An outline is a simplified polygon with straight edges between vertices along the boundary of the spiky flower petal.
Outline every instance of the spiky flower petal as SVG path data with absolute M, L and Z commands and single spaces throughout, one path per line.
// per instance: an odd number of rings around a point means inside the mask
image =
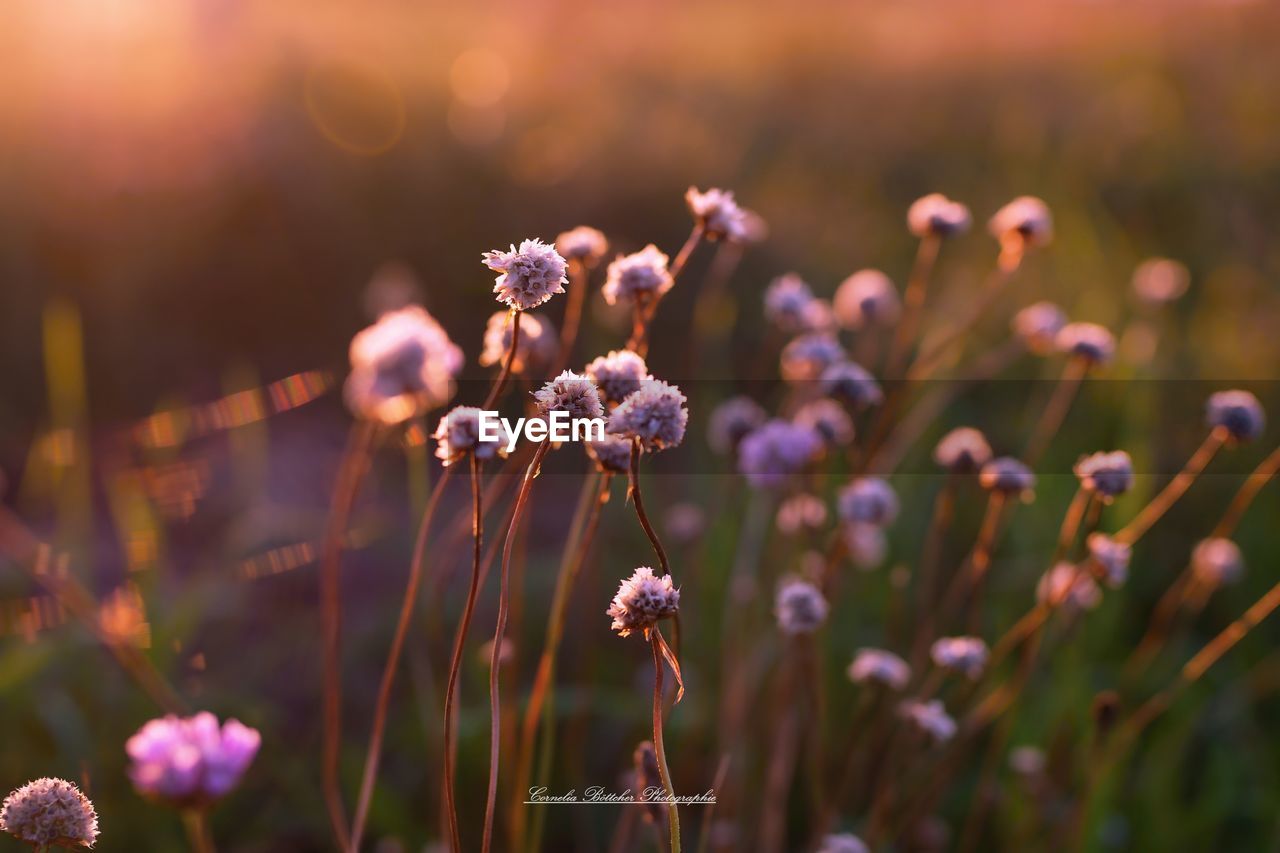
M 546 302 L 554 295 L 564 292 L 564 285 L 568 280 L 566 275 L 567 265 L 565 260 L 554 248 L 538 239 L 526 239 L 517 247 L 512 245 L 509 251 L 495 250 L 484 253 L 483 264 L 498 273 L 493 290 L 499 301 L 516 310 L 530 310 Z
M 99 835 L 98 820 L 93 804 L 74 784 L 61 779 L 46 777 L 29 782 L 8 795 L 0 808 L 0 830 L 30 844 L 36 849 L 45 849 L 50 846 L 71 847 L 92 847 Z

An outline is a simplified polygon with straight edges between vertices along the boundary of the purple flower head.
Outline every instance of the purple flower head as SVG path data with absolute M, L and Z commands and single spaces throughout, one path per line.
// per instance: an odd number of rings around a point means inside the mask
M 927 701 L 909 700 L 902 703 L 899 707 L 899 714 L 936 742 L 940 743 L 950 740 L 957 732 L 957 724 L 947 713 L 942 701 L 936 699 Z
M 828 447 L 833 448 L 847 446 L 854 438 L 854 424 L 849 415 L 839 403 L 830 398 L 818 398 L 802 406 L 794 415 L 794 421 L 799 424 L 810 427 L 816 431 Z
M 883 527 L 864 522 L 843 523 L 841 534 L 853 565 L 860 570 L 869 571 L 879 568 L 883 564 L 888 552 L 888 543 Z
M 1053 235 L 1053 222 L 1051 213 L 1046 204 L 1040 199 L 1029 196 L 1023 196 L 1013 200 L 994 214 L 988 225 L 990 233 L 1002 241 L 1016 240 L 1025 248 L 1042 247 L 1051 242 Z
M 908 210 L 907 221 L 910 232 L 917 237 L 923 237 L 929 235 L 944 237 L 954 236 L 964 232 L 971 226 L 971 216 L 969 210 L 964 204 L 951 200 L 939 193 L 933 193 L 916 200 Z
M 862 329 L 876 326 L 887 327 L 896 323 L 901 311 L 901 303 L 897 292 L 890 278 L 879 270 L 867 269 L 856 272 L 844 280 L 838 288 L 835 295 L 833 305 L 836 318 L 842 326 L 852 329 Z
M 822 840 L 818 853 L 869 853 L 870 849 L 859 837 L 851 833 L 833 833 L 825 836 Z
M 988 657 L 988 648 L 985 642 L 978 637 L 963 636 L 940 638 L 934 642 L 931 648 L 931 658 L 936 666 L 963 674 L 971 680 L 977 680 L 981 675 L 986 665 Z
M 983 466 L 979 474 L 979 483 L 985 490 L 1001 492 L 1007 495 L 1020 495 L 1025 498 L 1033 492 L 1036 480 L 1034 473 L 1023 463 L 1013 457 L 997 457 Z
M 708 443 L 715 452 L 725 454 L 735 451 L 743 438 L 766 421 L 768 416 L 764 409 L 751 398 L 744 396 L 735 396 L 717 405 L 711 414 L 708 430 Z
M 1259 401 L 1252 393 L 1242 390 L 1229 390 L 1214 393 L 1209 398 L 1207 405 L 1207 421 L 1210 428 L 1224 427 L 1234 442 L 1245 442 L 1253 440 L 1261 435 L 1265 426 L 1265 413 Z
M 828 604 L 819 588 L 809 581 L 796 577 L 782 579 L 778 587 L 775 599 L 775 613 L 781 632 L 790 635 L 810 634 L 818 630 L 825 621 L 828 614 Z
M 1189 286 L 1190 274 L 1186 266 L 1178 261 L 1165 258 L 1151 258 L 1140 264 L 1133 273 L 1132 284 L 1133 290 L 1141 301 L 1154 305 L 1167 304 L 1175 301 L 1185 294 Z
M 507 433 L 500 420 L 496 425 L 497 439 L 482 440 L 480 436 L 480 422 L 481 410 L 476 407 L 458 406 L 442 417 L 433 436 L 437 443 L 436 456 L 445 467 L 457 461 L 465 454 L 472 453 L 479 459 L 488 459 L 506 455 Z
M 767 320 L 785 333 L 792 334 L 820 330 L 813 325 L 821 319 L 822 310 L 814 307 L 817 302 L 809 286 L 796 273 L 787 273 L 772 280 L 764 295 L 764 315 Z
M 590 440 L 586 442 L 586 451 L 588 455 L 596 464 L 598 470 L 608 473 L 625 474 L 630 471 L 630 464 L 632 445 L 630 441 L 615 436 L 605 435 L 603 439 L 597 440 Z
M 827 509 L 825 503 L 817 496 L 805 492 L 790 497 L 783 501 L 777 512 L 775 520 L 778 530 L 785 535 L 795 535 L 806 530 L 819 530 L 825 525 L 827 518 Z
M 665 530 L 672 539 L 682 544 L 687 544 L 696 540 L 704 531 L 706 527 L 707 519 L 705 511 L 695 503 L 675 503 L 664 513 L 663 522 Z
M 1127 580 L 1132 551 L 1129 545 L 1118 541 L 1101 532 L 1093 532 L 1086 538 L 1086 547 L 1090 558 L 1100 569 L 1102 578 L 1107 585 L 1114 589 L 1121 587 Z
M 687 400 L 678 387 L 659 380 L 648 379 L 612 411 L 606 426 L 607 433 L 640 440 L 646 451 L 652 452 L 676 446 L 682 442 L 686 429 L 688 418 Z
M 1202 540 L 1194 547 L 1191 558 L 1191 566 L 1194 577 L 1201 583 L 1212 588 L 1236 582 L 1243 576 L 1244 568 L 1243 556 L 1238 546 L 1229 539 L 1217 537 Z
M 782 352 L 780 365 L 783 378 L 789 381 L 810 381 L 819 379 L 829 367 L 846 360 L 846 354 L 837 339 L 832 334 L 816 332 L 802 335 L 794 339 L 785 346 Z
M 1067 323 L 1059 332 L 1056 339 L 1056 349 L 1073 357 L 1083 359 L 1091 365 L 1102 365 L 1111 361 L 1115 352 L 1115 339 L 1111 332 L 1101 325 L 1084 322 Z
M 1032 354 L 1044 356 L 1056 351 L 1058 335 L 1068 321 L 1066 314 L 1055 304 L 1045 301 L 1040 301 L 1020 310 L 1014 317 L 1011 323 L 1012 330 Z
M 665 294 L 673 286 L 674 281 L 668 269 L 668 256 L 651 244 L 638 252 L 619 257 L 609 265 L 602 291 L 605 301 L 612 306 L 620 301 L 646 303 Z
M 936 445 L 933 455 L 935 461 L 950 472 L 967 474 L 976 473 L 992 459 L 992 450 L 984 435 L 979 430 L 969 427 L 959 427 L 948 432 Z
M 651 567 L 638 567 L 631 576 L 621 581 L 618 591 L 606 613 L 612 618 L 611 628 L 624 638 L 640 630 L 647 638 L 651 628 L 661 619 L 672 616 L 677 613 L 679 606 L 680 590 L 673 586 L 670 575 L 655 576 Z
M 1129 490 L 1132 485 L 1134 476 L 1132 460 L 1128 453 L 1124 451 L 1099 452 L 1081 458 L 1075 465 L 1074 472 L 1081 482 L 1081 486 L 1088 491 L 1092 492 L 1104 502 L 1109 503 Z
M 98 820 L 93 804 L 74 784 L 61 779 L 46 777 L 29 782 L 8 795 L 0 808 L 0 830 L 30 845 L 35 850 L 46 850 L 52 847 L 92 847 L 99 835 Z
M 483 254 L 483 264 L 498 273 L 493 291 L 497 296 L 497 300 L 516 310 L 529 310 L 547 302 L 554 294 L 564 293 L 564 285 L 568 280 L 566 275 L 567 265 L 565 260 L 554 248 L 537 239 L 523 240 L 518 249 L 513 244 L 509 251 L 495 250 Z
M 774 418 L 748 434 L 738 446 L 738 468 L 752 487 L 767 489 L 781 488 L 804 469 L 818 454 L 822 447 L 821 439 L 812 428 Z
M 652 380 L 643 358 L 629 350 L 617 350 L 596 358 L 586 368 L 586 375 L 595 382 L 606 404 L 617 405 L 633 393 L 639 390 L 643 382 Z
M 686 193 L 685 198 L 690 211 L 703 228 L 707 239 L 714 240 L 725 239 L 739 241 L 746 239 L 748 230 L 745 213 L 736 202 L 732 192 L 714 188 L 702 192 L 691 186 Z
M 452 343 L 443 328 L 420 306 L 409 306 L 382 315 L 376 322 L 353 337 L 349 353 L 351 372 L 345 384 L 344 394 L 348 407 L 359 417 L 394 425 L 444 404 L 453 396 L 455 376 L 462 367 L 462 351 Z
M 858 684 L 875 683 L 883 685 L 895 690 L 904 690 L 910 679 L 910 667 L 902 658 L 886 650 L 871 648 L 864 648 L 859 650 L 848 670 L 848 675 L 851 680 Z
M 819 376 L 819 388 L 822 394 L 843 401 L 856 411 L 878 405 L 883 401 L 883 393 L 877 381 L 866 369 L 852 361 L 840 361 L 827 367 Z
M 603 257 L 607 250 L 607 240 L 604 234 L 598 230 L 587 226 L 579 226 L 558 235 L 555 241 L 556 251 L 566 260 L 577 261 L 587 268 L 594 267 Z
M 556 378 L 546 383 L 538 390 L 532 393 L 540 413 L 545 414 L 555 411 L 563 411 L 568 413 L 571 418 L 602 418 L 604 413 L 596 386 L 588 377 L 566 370 Z
M 1036 591 L 1037 601 L 1051 607 L 1063 607 L 1074 610 L 1093 610 L 1101 602 L 1102 592 L 1090 574 L 1067 562 L 1061 562 L 1050 569 L 1043 575 L 1037 584 Z
M 520 325 L 520 334 L 512 369 L 516 374 L 542 374 L 551 366 L 558 352 L 558 338 L 550 321 L 542 315 L 520 312 L 516 316 Z M 508 311 L 499 311 L 492 314 L 486 324 L 479 364 L 486 367 L 505 364 L 510 351 L 513 334 L 512 312 Z
M 844 522 L 869 524 L 882 527 L 892 524 L 899 512 L 899 501 L 893 488 L 883 479 L 876 477 L 858 477 L 842 489 L 837 498 L 837 510 L 840 517 Z
M 202 712 L 188 718 L 180 718 L 173 715 L 151 720 L 126 742 L 126 751 L 131 760 L 129 775 L 135 787 L 143 795 L 167 801 L 176 806 L 189 807 L 208 803 L 223 797 L 235 787 L 258 752 L 261 740 L 258 732 L 232 719 L 219 726 L 217 719 L 212 713 Z

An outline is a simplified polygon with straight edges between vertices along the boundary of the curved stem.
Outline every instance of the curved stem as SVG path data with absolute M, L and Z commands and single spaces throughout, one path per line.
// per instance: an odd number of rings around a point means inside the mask
M 511 556 L 516 532 L 521 521 L 534 478 L 537 474 L 541 463 L 550 447 L 549 435 L 539 445 L 526 471 L 516 498 L 504 541 L 500 574 L 499 605 L 491 652 L 489 680 L 491 724 L 490 762 L 488 787 L 482 841 L 482 852 L 487 853 L 491 850 L 496 806 L 501 734 L 500 677 L 500 662 L 509 608 L 509 580 Z
M 589 281 L 589 270 L 580 260 L 571 260 L 569 264 L 569 291 L 561 330 L 559 351 L 554 368 L 551 372 L 552 377 L 559 375 L 570 361 L 579 330 L 581 318 Z
M 661 574 L 666 575 L 670 573 L 668 559 L 664 548 L 653 528 L 645 511 L 639 483 L 639 462 L 642 450 L 640 438 L 633 438 L 629 476 L 629 493 L 639 520 L 659 559 Z
M 897 378 L 903 369 L 909 349 L 916 336 L 924 304 L 928 282 L 936 261 L 941 243 L 941 238 L 934 234 L 928 233 L 920 239 L 909 280 L 904 292 L 902 317 L 897 325 L 886 364 L 886 377 Z
M 1082 358 L 1073 356 L 1068 358 L 1061 375 L 1032 433 L 1022 459 L 1028 467 L 1034 469 L 1061 426 L 1068 412 L 1089 367 L 1088 361 Z
M 650 631 L 650 641 L 655 669 L 655 677 L 652 709 L 653 721 L 653 739 L 660 777 L 669 797 L 668 808 L 670 835 L 670 848 L 673 853 L 680 853 L 681 847 L 679 815 L 673 786 L 665 752 L 663 733 L 663 673 L 664 661 L 660 646 L 661 642 L 659 628 L 655 624 Z
M 520 309 L 512 308 L 510 314 L 510 321 L 512 325 L 512 330 L 510 346 L 500 373 L 490 390 L 481 409 L 492 410 L 510 378 L 517 355 L 520 337 L 521 324 Z
M 454 469 L 450 467 L 445 469 L 425 507 L 419 526 L 397 625 L 384 667 L 377 698 L 357 806 L 352 825 L 350 848 L 359 851 L 377 776 L 388 710 L 400 658 L 416 608 L 421 581 L 428 533 L 438 505 Z
M 331 826 L 341 848 L 346 849 L 349 841 L 348 826 L 339 781 L 341 726 L 341 667 L 340 652 L 341 608 L 340 585 L 341 553 L 351 510 L 368 465 L 371 447 L 376 428 L 372 421 L 363 421 L 352 427 L 335 486 L 324 541 L 320 575 L 323 674 L 323 701 L 322 788 Z
M 1211 537 L 1222 538 L 1230 537 L 1234 532 L 1245 512 L 1260 491 L 1280 470 L 1280 446 L 1258 465 L 1238 491 L 1223 516 L 1210 535 Z
M 1114 536 L 1115 541 L 1131 545 L 1139 539 L 1168 511 L 1186 491 L 1223 445 L 1227 437 L 1226 429 L 1220 426 L 1213 428 L 1176 477 L 1127 525 Z
M 983 291 L 971 304 L 969 311 L 961 316 L 960 320 L 948 330 L 940 334 L 930 346 L 922 348 L 906 372 L 908 379 L 922 379 L 927 377 L 936 367 L 942 355 L 965 336 L 983 317 L 992 306 L 1021 264 L 1021 252 L 1011 255 L 1002 252 L 996 267 L 992 272 Z

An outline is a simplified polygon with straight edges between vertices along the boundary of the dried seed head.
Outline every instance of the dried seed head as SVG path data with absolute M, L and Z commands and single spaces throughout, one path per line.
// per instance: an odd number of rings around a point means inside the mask
M 376 322 L 353 337 L 349 353 L 351 372 L 345 384 L 344 394 L 348 407 L 359 417 L 391 424 L 397 424 L 447 403 L 454 393 L 454 378 L 463 365 L 463 355 L 432 316 L 418 305 L 384 313 Z
M 665 294 L 673 286 L 674 281 L 668 269 L 668 256 L 660 251 L 652 243 L 640 251 L 619 257 L 609 265 L 602 291 L 605 300 L 609 305 L 617 304 L 620 300 L 626 303 L 637 302 L 646 303 Z
M 1067 323 L 1059 332 L 1055 341 L 1058 350 L 1074 357 L 1082 359 L 1094 366 L 1106 364 L 1112 360 L 1115 352 L 1115 339 L 1111 332 L 1101 325 L 1084 322 Z
M 74 784 L 61 779 L 46 777 L 29 782 L 8 795 L 0 808 L 0 829 L 40 851 L 52 846 L 67 847 L 92 847 L 99 833 L 98 820 L 93 804 Z
M 234 788 L 257 754 L 261 741 L 259 733 L 231 718 L 220 726 L 214 714 L 203 712 L 189 718 L 181 718 L 171 715 L 150 721 L 126 742 L 126 751 L 132 761 L 129 774 L 136 789 L 144 795 L 164 800 L 175 806 L 190 807 L 207 804 L 225 795 Z
M 828 368 L 847 359 L 847 355 L 836 338 L 828 333 L 808 333 L 795 338 L 783 348 L 780 360 L 780 370 L 784 379 L 795 382 L 818 380 Z
M 521 312 L 516 315 L 520 326 L 520 334 L 512 369 L 517 374 L 541 374 L 547 371 L 558 353 L 558 339 L 551 322 L 541 315 Z M 513 333 L 512 313 L 508 311 L 499 311 L 492 314 L 486 324 L 479 364 L 486 367 L 505 364 L 510 350 Z
M 870 849 L 862 840 L 852 833 L 827 834 L 822 840 L 818 853 L 869 853 Z
M 696 220 L 703 227 L 706 238 L 710 240 L 724 239 L 742 241 L 748 237 L 748 230 L 745 213 L 735 201 L 733 192 L 714 188 L 701 193 L 696 187 L 690 187 L 686 193 L 685 198 L 690 211 Z
M 828 614 L 828 604 L 819 588 L 807 580 L 796 577 L 782 579 L 778 587 L 775 600 L 775 613 L 781 632 L 791 635 L 811 634 L 819 629 L 825 621 Z
M 874 524 L 855 522 L 842 525 L 841 533 L 853 565 L 860 570 L 867 571 L 876 569 L 883 565 L 888 552 L 888 544 L 883 527 Z
M 630 471 L 630 464 L 632 445 L 628 440 L 606 434 L 603 439 L 586 441 L 586 452 L 595 463 L 598 470 L 605 473 L 626 474 Z
M 848 670 L 848 677 L 856 683 L 862 684 L 871 683 L 880 684 L 895 690 L 904 690 L 910 679 L 910 667 L 902 658 L 886 650 L 871 648 L 863 648 L 858 651 Z
M 873 327 L 890 327 L 896 323 L 901 311 L 901 301 L 890 278 L 879 270 L 867 269 L 856 272 L 845 279 L 837 289 L 833 303 L 836 319 L 842 326 L 852 329 L 863 329 Z
M 1053 223 L 1052 216 L 1046 204 L 1040 199 L 1029 196 L 1023 196 L 1013 200 L 994 214 L 988 225 L 990 233 L 1002 242 L 1015 241 L 1023 248 L 1043 247 L 1051 242 L 1053 235 Z
M 642 566 L 637 568 L 630 577 L 623 580 L 607 612 L 612 619 L 611 629 L 624 638 L 637 631 L 643 632 L 647 638 L 649 631 L 658 620 L 672 616 L 678 612 L 680 590 L 674 587 L 669 575 L 656 577 L 651 568 Z
M 1171 303 L 1177 300 L 1187 292 L 1190 280 L 1190 273 L 1185 265 L 1177 261 L 1165 258 L 1151 258 L 1140 264 L 1133 273 L 1132 284 L 1133 290 L 1141 301 L 1155 305 Z
M 984 465 L 979 474 L 979 483 L 985 489 L 1011 495 L 1020 495 L 1025 498 L 1033 492 L 1036 481 L 1034 473 L 1022 462 L 1012 457 L 998 457 Z
M 476 407 L 458 406 L 442 417 L 433 436 L 437 443 L 436 456 L 445 467 L 455 462 L 468 453 L 474 453 L 478 459 L 489 459 L 506 455 L 507 433 L 500 420 L 497 424 L 497 438 L 485 441 L 480 438 L 480 422 L 481 410 Z
M 795 535 L 805 531 L 813 531 L 821 529 L 827 521 L 827 509 L 825 503 L 817 496 L 806 493 L 799 493 L 784 500 L 779 507 L 775 519 L 778 530 L 785 535 Z
M 1040 301 L 1020 310 L 1014 317 L 1011 324 L 1012 331 L 1023 343 L 1029 352 L 1042 356 L 1048 355 L 1056 350 L 1058 335 L 1068 322 L 1066 314 L 1055 304 L 1045 301 Z
M 955 735 L 957 728 L 955 721 L 948 715 L 944 706 L 940 700 L 935 699 L 927 701 L 908 700 L 899 705 L 899 714 L 936 742 L 944 742 L 949 740 Z
M 840 491 L 837 501 L 837 508 L 840 518 L 846 522 L 870 524 L 883 527 L 893 523 L 899 513 L 899 502 L 895 491 L 884 479 L 876 477 L 860 477 L 855 479 Z
M 832 318 L 829 306 L 815 298 L 809 286 L 796 273 L 787 273 L 772 280 L 764 295 L 764 313 L 766 320 L 785 333 L 792 334 L 815 331 L 825 331 L 830 329 Z
M 753 487 L 771 489 L 783 487 L 793 477 L 798 474 L 822 451 L 821 439 L 813 429 L 774 418 L 748 434 L 738 446 L 738 460 L 739 470 Z
M 564 411 L 572 418 L 602 418 L 604 413 L 596 386 L 589 378 L 565 369 L 559 376 L 543 385 L 541 389 L 532 393 L 539 410 L 542 414 L 548 414 L 554 411 Z
M 767 412 L 757 403 L 747 396 L 735 396 L 721 403 L 712 411 L 708 428 L 708 443 L 715 452 L 725 454 L 735 451 L 742 440 L 751 432 L 763 424 L 768 419 Z
M 984 435 L 979 430 L 968 427 L 959 427 L 948 432 L 936 445 L 933 456 L 935 461 L 944 468 L 954 473 L 961 474 L 976 473 L 992 459 L 992 450 Z
M 1127 580 L 1132 551 L 1131 546 L 1125 543 L 1119 542 L 1106 534 L 1099 532 L 1093 532 L 1086 539 L 1086 546 L 1090 559 L 1100 568 L 1103 581 L 1113 589 L 1121 587 Z
M 513 244 L 509 251 L 493 250 L 483 254 L 483 263 L 490 269 L 500 273 L 495 280 L 494 292 L 498 301 L 518 310 L 530 310 L 546 302 L 555 294 L 563 293 L 568 280 L 566 275 L 567 265 L 565 260 L 554 248 L 538 239 L 526 239 L 517 247 Z
M 964 204 L 951 200 L 939 193 L 931 193 L 915 201 L 908 210 L 907 221 L 910 232 L 917 237 L 931 236 L 946 237 L 957 235 L 967 230 L 971 223 L 970 211 Z
M 652 379 L 643 358 L 629 350 L 617 350 L 596 358 L 586 368 L 586 375 L 595 382 L 606 404 L 616 405 L 641 388 L 641 383 Z
M 878 405 L 883 401 L 883 393 L 877 381 L 866 369 L 852 361 L 840 361 L 825 368 L 819 376 L 819 388 L 822 394 L 842 401 L 856 411 Z
M 963 636 L 941 638 L 935 641 L 931 648 L 931 658 L 936 666 L 960 673 L 975 681 L 981 676 L 988 658 L 988 648 L 985 642 L 978 637 Z
M 676 386 L 657 380 L 649 379 L 612 411 L 605 432 L 632 439 L 640 439 L 646 451 L 653 452 L 676 446 L 682 442 L 688 422 L 687 399 Z
M 1224 427 L 1234 442 L 1251 442 L 1261 435 L 1265 426 L 1265 413 L 1259 401 L 1252 393 L 1242 390 L 1229 390 L 1214 393 L 1210 396 L 1207 405 L 1207 421 L 1210 428 Z
M 854 424 L 849 415 L 841 405 L 832 398 L 819 398 L 803 405 L 794 415 L 794 421 L 798 424 L 810 427 L 815 430 L 829 448 L 833 448 L 847 446 L 854 438 Z
M 1101 602 L 1102 592 L 1089 573 L 1068 562 L 1061 562 L 1050 569 L 1039 580 L 1036 590 L 1037 599 L 1040 603 L 1053 607 L 1061 607 L 1077 610 L 1093 610 Z
M 1191 558 L 1191 567 L 1194 575 L 1199 582 L 1211 588 L 1237 582 L 1243 576 L 1244 564 L 1242 553 L 1238 546 L 1229 539 L 1217 537 L 1202 540 L 1194 547 Z
M 1134 475 L 1131 457 L 1124 451 L 1095 453 L 1081 458 L 1074 467 L 1074 473 L 1079 478 L 1084 489 L 1093 493 L 1105 503 L 1109 503 L 1117 497 L 1127 492 L 1132 485 Z
M 587 268 L 594 267 L 603 257 L 607 250 L 607 239 L 601 231 L 587 226 L 579 226 L 558 235 L 555 241 L 555 248 L 565 260 L 577 261 Z

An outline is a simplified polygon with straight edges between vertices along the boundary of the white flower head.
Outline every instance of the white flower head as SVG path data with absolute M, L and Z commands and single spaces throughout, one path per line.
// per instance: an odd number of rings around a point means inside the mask
M 613 305 L 620 301 L 646 303 L 662 296 L 673 287 L 674 281 L 668 269 L 668 256 L 660 251 L 655 245 L 650 244 L 638 252 L 618 257 L 608 267 L 602 293 L 607 303 Z
M 390 424 L 400 423 L 446 403 L 454 394 L 454 378 L 463 365 L 462 351 L 452 343 L 444 329 L 420 306 L 409 306 L 401 309 L 384 313 L 376 322 L 353 337 L 349 352 L 351 371 L 344 388 L 344 396 L 349 407 L 357 416 Z
M 529 310 L 543 304 L 554 295 L 564 292 L 564 285 L 568 280 L 566 275 L 567 265 L 565 260 L 554 248 L 538 239 L 525 239 L 518 248 L 512 245 L 509 251 L 495 250 L 484 253 L 483 262 L 488 268 L 499 273 L 493 290 L 498 300 L 517 310 Z
M 722 239 L 742 241 L 748 238 L 748 226 L 746 214 L 736 201 L 733 192 L 714 188 L 701 192 L 695 187 L 691 187 L 686 191 L 685 199 L 690 211 L 698 223 L 703 227 L 705 235 L 709 240 L 718 240 Z

